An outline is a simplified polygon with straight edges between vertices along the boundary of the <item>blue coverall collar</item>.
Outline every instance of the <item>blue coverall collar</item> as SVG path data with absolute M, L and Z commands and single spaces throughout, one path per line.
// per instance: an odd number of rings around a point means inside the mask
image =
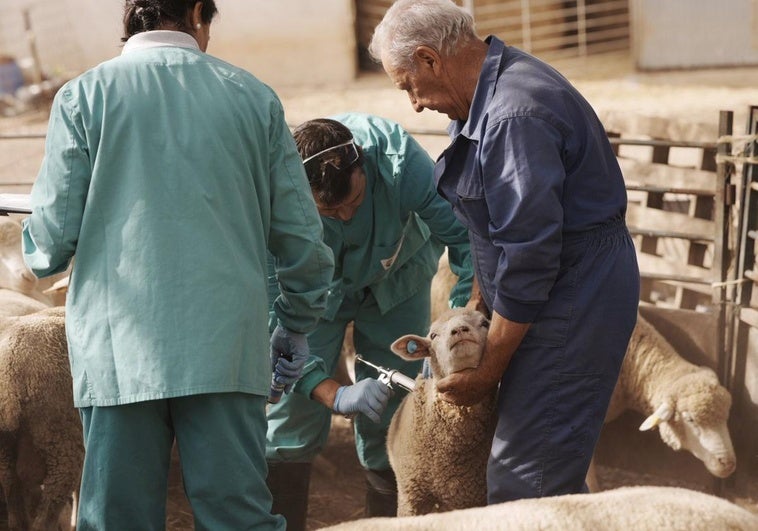
M 490 45 L 482 66 L 467 120 L 463 122 L 459 120 L 451 122 L 448 131 L 451 137 L 457 136 L 459 134 L 473 140 L 479 140 L 480 132 L 479 122 L 488 107 L 496 89 L 497 81 L 502 65 L 506 61 L 505 46 L 504 42 L 495 36 L 491 35 L 484 40 Z

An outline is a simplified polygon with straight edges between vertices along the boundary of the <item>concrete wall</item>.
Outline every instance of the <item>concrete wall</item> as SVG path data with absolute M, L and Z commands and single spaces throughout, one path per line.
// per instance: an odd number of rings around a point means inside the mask
M 354 31 L 353 0 L 217 0 L 219 14 L 212 25 L 209 53 L 246 69 L 273 87 L 309 84 L 346 82 L 354 78 L 357 71 L 357 56 Z M 78 73 L 120 53 L 122 26 L 123 0 L 41 0 L 31 3 L 26 0 L 1 0 L 0 5 L 0 54 L 6 53 L 20 59 L 30 56 L 28 42 L 23 29 L 22 7 L 30 6 L 32 22 L 39 54 L 44 70 L 51 75 L 59 74 L 70 75 Z
M 758 64 L 758 0 L 630 0 L 633 52 L 637 67 L 644 70 L 702 67 L 716 67 Z

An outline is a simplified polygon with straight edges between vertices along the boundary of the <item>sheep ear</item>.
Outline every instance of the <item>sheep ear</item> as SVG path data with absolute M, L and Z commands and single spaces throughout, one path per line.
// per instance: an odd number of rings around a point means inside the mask
M 61 291 L 62 292 L 66 292 L 68 288 L 69 282 L 69 276 L 67 275 L 53 284 L 48 288 L 42 291 L 44 292 L 42 293 L 49 294 Z
M 401 337 L 394 341 L 390 347 L 393 353 L 406 360 L 413 361 L 421 359 L 430 356 L 430 349 L 431 343 L 427 338 L 416 335 L 409 334 Z
M 673 414 L 673 410 L 667 402 L 665 402 L 659 406 L 654 413 L 649 416 L 639 427 L 639 431 L 647 431 L 657 426 L 662 422 L 670 420 Z

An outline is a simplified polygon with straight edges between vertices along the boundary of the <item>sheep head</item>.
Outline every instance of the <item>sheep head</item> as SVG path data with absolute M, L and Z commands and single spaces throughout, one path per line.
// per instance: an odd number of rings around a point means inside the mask
M 669 387 L 666 395 L 657 407 L 655 412 L 647 418 L 639 428 L 642 431 L 658 426 L 662 440 L 674 450 L 686 449 L 703 462 L 711 474 L 723 478 L 733 473 L 736 467 L 736 459 L 727 424 L 732 395 L 719 384 L 716 374 L 708 368 L 701 368 L 680 378 Z
M 398 338 L 391 346 L 391 350 L 401 358 L 411 361 L 429 357 L 433 378 L 439 379 L 452 373 L 479 366 L 484 350 L 490 321 L 480 312 L 464 308 L 455 308 L 444 313 L 433 322 L 428 335 L 424 337 L 410 334 Z M 415 349 L 408 349 L 410 341 L 415 342 Z
M 13 218 L 3 217 L 0 220 L 0 287 L 27 294 L 36 289 L 38 281 L 37 277 L 29 270 L 24 261 L 21 242 L 22 234 L 22 224 Z

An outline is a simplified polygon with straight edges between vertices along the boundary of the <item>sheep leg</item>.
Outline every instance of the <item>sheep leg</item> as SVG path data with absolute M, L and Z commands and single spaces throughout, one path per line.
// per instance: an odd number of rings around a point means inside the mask
M 25 507 L 22 484 L 15 467 L 17 454 L 13 442 L 13 436 L 9 434 L 3 434 L 0 446 L 0 481 L 5 497 L 9 531 L 25 531 L 28 527 L 28 516 Z
M 32 531 L 47 531 L 53 529 L 59 529 L 59 523 L 64 507 L 70 506 L 71 502 L 70 498 L 61 500 L 58 496 L 54 497 L 46 496 L 44 490 L 31 528 Z
M 398 490 L 398 507 L 397 516 L 406 516 L 414 514 L 412 511 L 412 508 L 406 495 L 400 490 Z
M 67 527 L 65 527 L 61 523 L 62 531 L 75 531 L 76 529 L 77 518 L 78 508 L 78 492 L 74 491 L 72 494 L 71 511 Z
M 52 529 L 58 529 L 63 518 L 64 508 L 66 520 L 71 521 L 72 495 L 76 487 L 74 479 L 69 468 L 71 463 L 65 462 L 57 462 L 51 455 L 46 456 L 48 465 L 47 472 L 43 485 L 39 502 L 31 529 L 33 531 L 46 531 Z
M 32 531 L 46 531 L 52 529 L 61 529 L 61 522 L 65 520 L 67 525 L 66 530 L 70 524 L 71 516 L 71 512 L 66 510 L 64 516 L 64 510 L 71 506 L 71 499 L 59 500 L 61 499 L 50 499 L 43 494 L 39 505 L 37 508 L 37 512 L 31 527 Z
M 590 462 L 586 477 L 585 482 L 590 492 L 596 492 L 600 491 L 595 462 L 594 455 Z
M 424 485 L 419 485 L 412 481 L 406 488 L 398 484 L 398 506 L 397 517 L 422 515 L 433 512 L 439 512 L 439 501 L 435 496 L 430 493 L 428 488 L 424 488 Z

